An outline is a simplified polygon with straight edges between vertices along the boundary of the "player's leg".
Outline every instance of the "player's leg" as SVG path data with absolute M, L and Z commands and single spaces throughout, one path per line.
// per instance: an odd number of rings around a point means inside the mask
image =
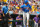
M 23 14 L 23 25 L 26 26 L 25 24 L 25 20 L 26 18 L 24 11 Z
M 36 27 L 36 21 L 34 24 L 34 27 Z
M 36 23 L 36 27 L 38 27 L 38 23 Z
M 26 13 L 27 19 L 27 27 L 29 24 L 29 13 Z

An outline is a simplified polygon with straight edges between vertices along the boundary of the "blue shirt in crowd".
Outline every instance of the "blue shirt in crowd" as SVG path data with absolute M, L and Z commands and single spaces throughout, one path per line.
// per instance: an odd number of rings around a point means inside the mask
M 31 8 L 30 4 L 25 5 L 25 4 L 21 6 L 22 10 L 25 12 L 29 12 L 29 11 Z
M 35 13 L 40 14 L 40 12 L 38 11 Z
M 8 9 L 8 5 L 7 8 L 5 5 L 4 7 L 3 5 L 2 10 L 4 13 L 5 15 L 7 13 Z

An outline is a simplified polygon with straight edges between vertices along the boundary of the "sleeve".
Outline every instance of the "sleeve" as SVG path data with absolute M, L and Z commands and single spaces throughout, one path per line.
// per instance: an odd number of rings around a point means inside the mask
M 21 8 L 25 7 L 23 6 L 22 4 Z
M 29 3 L 29 7 L 31 10 L 31 5 Z

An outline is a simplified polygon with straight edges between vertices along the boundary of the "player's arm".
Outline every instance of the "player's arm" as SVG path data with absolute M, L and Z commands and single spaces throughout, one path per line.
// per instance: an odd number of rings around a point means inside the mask
M 31 5 L 29 3 L 29 10 L 31 10 Z

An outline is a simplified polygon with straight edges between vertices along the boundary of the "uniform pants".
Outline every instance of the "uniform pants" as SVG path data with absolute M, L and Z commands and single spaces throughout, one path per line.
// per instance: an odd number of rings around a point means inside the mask
M 34 27 L 38 27 L 38 23 L 35 22 L 34 25 Z
M 22 25 L 16 25 L 16 27 L 22 27 Z
M 23 21 L 24 27 L 26 24 L 25 25 L 26 21 L 25 23 L 26 19 L 27 19 L 27 25 L 29 25 L 29 13 L 27 13 L 23 12 Z

